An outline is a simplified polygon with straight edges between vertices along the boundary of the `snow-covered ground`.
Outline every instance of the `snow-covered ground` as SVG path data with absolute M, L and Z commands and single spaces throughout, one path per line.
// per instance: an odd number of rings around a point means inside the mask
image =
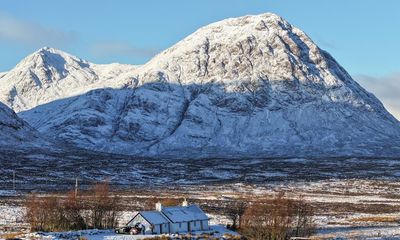
M 95 229 L 91 230 L 71 231 L 67 232 L 56 232 L 50 233 L 40 232 L 30 233 L 25 235 L 24 238 L 31 239 L 55 240 L 62 239 L 66 240 L 69 239 L 74 239 L 83 238 L 89 240 L 130 240 L 147 239 L 151 237 L 164 236 L 174 237 L 185 236 L 191 236 L 195 239 L 198 239 L 199 236 L 211 236 L 217 239 L 227 239 L 223 236 L 241 236 L 237 233 L 229 230 L 221 225 L 212 225 L 208 231 L 203 231 L 191 232 L 190 235 L 186 234 L 177 235 L 177 234 L 148 235 L 131 235 L 117 234 L 112 230 L 99 230 Z
M 12 225 L 19 224 L 24 222 L 24 218 L 25 210 L 23 207 L 10 205 L 0 205 L 0 226 L 7 225 Z
M 341 227 L 329 229 L 325 229 L 314 235 L 315 238 L 320 239 L 333 239 L 331 238 L 338 239 L 394 239 L 400 239 L 400 225 L 395 226 L 369 227 Z
M 371 180 L 349 179 L 347 180 L 326 180 L 303 182 L 280 183 L 263 185 L 235 184 L 200 186 L 189 186 L 178 189 L 170 189 L 156 193 L 159 197 L 168 196 L 179 196 L 183 193 L 190 198 L 199 202 L 209 203 L 253 196 L 271 196 L 277 192 L 284 191 L 288 197 L 296 198 L 301 195 L 307 201 L 316 206 L 315 221 L 317 228 L 315 239 L 339 237 L 351 239 L 400 239 L 400 183 L 393 180 Z M 0 206 L 0 225 L 17 223 L 23 221 L 24 209 L 18 206 L 10 204 L 6 205 Z M 214 213 L 210 215 L 212 225 L 225 225 L 231 222 L 228 217 Z M 111 238 L 119 239 L 130 236 L 117 236 L 109 232 L 90 232 L 90 239 Z M 133 215 L 135 211 L 125 211 L 120 214 L 119 222 L 123 225 L 129 221 Z M 142 192 L 138 199 L 152 197 L 151 192 Z M 10 196 L 11 192 L 7 192 L 6 196 Z M 123 198 L 129 198 L 128 194 Z
M 400 175 L 400 161 L 392 159 L 369 159 L 363 158 L 341 159 L 324 158 L 318 159 L 204 159 L 187 159 L 183 160 L 165 159 L 161 160 L 102 154 L 93 155 L 86 152 L 82 153 L 71 150 L 68 154 L 62 153 L 56 153 L 44 156 L 38 153 L 26 155 L 14 153 L 10 156 L 6 154 L 0 154 L 0 161 L 3 165 L 0 169 L 0 186 L 4 186 L 4 189 L 12 189 L 13 183 L 13 171 L 17 169 L 16 174 L 16 187 L 20 189 L 39 191 L 53 191 L 68 190 L 75 185 L 75 177 L 79 177 L 79 185 L 86 188 L 94 182 L 108 178 L 113 185 L 118 185 L 126 189 L 140 187 L 146 188 L 150 186 L 178 186 L 197 185 L 208 192 L 211 190 L 206 186 L 213 185 L 213 189 L 222 184 L 221 191 L 231 188 L 245 190 L 247 185 L 252 189 L 248 191 L 255 194 L 259 191 L 273 191 L 278 188 L 290 193 L 299 189 L 307 192 L 317 189 L 323 192 L 328 188 L 330 193 L 336 195 L 345 189 L 348 194 L 359 192 L 363 188 L 373 195 L 380 195 L 377 193 L 396 194 L 400 187 L 395 184 Z M 240 184 L 231 186 L 227 185 L 228 182 Z M 94 162 L 93 158 L 97 164 L 85 164 Z M 375 187 L 368 183 L 376 183 Z M 209 197 L 212 195 L 204 195 L 201 197 Z M 0 196 L 4 195 L 0 191 Z

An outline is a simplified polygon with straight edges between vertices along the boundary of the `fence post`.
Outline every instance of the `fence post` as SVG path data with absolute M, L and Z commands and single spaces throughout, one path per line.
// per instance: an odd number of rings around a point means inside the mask
M 75 199 L 77 197 L 78 191 L 78 179 L 76 176 L 75 181 Z

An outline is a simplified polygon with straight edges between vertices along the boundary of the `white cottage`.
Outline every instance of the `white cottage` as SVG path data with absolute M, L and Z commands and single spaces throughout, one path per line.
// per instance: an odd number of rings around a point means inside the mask
M 164 207 L 159 203 L 156 204 L 156 211 L 139 211 L 127 225 L 131 227 L 140 226 L 142 232 L 139 234 L 151 234 L 174 233 L 185 233 L 195 231 L 200 231 L 209 230 L 209 219 L 207 215 L 201 210 L 199 206 L 195 205 L 188 205 L 186 199 L 182 204 L 182 206 Z

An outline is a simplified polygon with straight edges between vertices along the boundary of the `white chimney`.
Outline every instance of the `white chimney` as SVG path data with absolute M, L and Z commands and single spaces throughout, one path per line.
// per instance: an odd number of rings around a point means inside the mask
M 156 205 L 156 210 L 158 211 L 162 211 L 162 209 L 163 207 L 161 202 L 157 202 Z
M 182 206 L 185 207 L 189 206 L 188 205 L 188 201 L 187 203 L 186 197 L 182 203 Z

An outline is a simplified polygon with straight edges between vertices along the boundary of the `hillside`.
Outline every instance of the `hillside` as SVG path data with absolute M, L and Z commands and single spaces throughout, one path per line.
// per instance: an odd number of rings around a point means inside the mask
M 15 110 L 18 114 L 46 137 L 87 149 L 149 157 L 198 158 L 221 157 L 221 158 L 299 156 L 317 157 L 330 156 L 400 156 L 400 123 L 386 110 L 378 99 L 358 85 L 332 56 L 320 48 L 303 32 L 275 14 L 266 14 L 227 19 L 201 28 L 175 45 L 159 54 L 143 66 L 115 65 L 96 65 L 57 50 L 47 48 L 42 49 L 25 59 L 12 70 L 0 78 L 0 99 Z

